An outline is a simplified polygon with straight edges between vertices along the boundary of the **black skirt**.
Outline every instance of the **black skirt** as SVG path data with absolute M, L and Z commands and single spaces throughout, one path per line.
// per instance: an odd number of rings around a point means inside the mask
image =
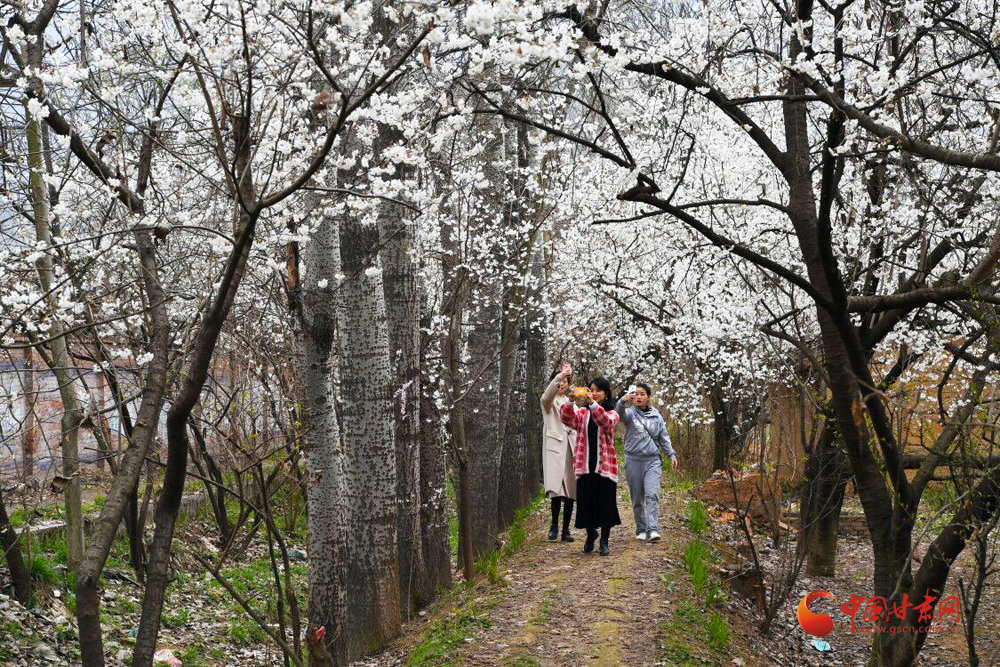
M 607 528 L 621 524 L 617 503 L 617 484 L 609 479 L 596 473 L 588 473 L 577 478 L 577 494 L 575 527 L 596 529 Z

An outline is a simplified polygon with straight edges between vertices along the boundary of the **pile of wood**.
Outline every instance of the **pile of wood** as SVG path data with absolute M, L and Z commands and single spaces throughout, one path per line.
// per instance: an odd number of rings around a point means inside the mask
M 734 472 L 732 480 L 727 472 L 717 470 L 713 475 L 690 490 L 691 494 L 711 509 L 717 510 L 716 522 L 735 521 L 737 512 L 747 515 L 751 523 L 770 523 L 780 509 L 780 500 L 759 473 L 753 472 L 742 473 Z

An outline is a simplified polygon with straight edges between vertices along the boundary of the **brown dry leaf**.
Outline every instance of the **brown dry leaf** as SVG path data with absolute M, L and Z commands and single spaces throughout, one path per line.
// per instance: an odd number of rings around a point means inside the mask
M 55 494 L 60 494 L 68 487 L 71 482 L 73 477 L 75 477 L 80 473 L 77 470 L 72 476 L 68 477 L 57 475 L 54 476 L 50 484 L 50 491 Z

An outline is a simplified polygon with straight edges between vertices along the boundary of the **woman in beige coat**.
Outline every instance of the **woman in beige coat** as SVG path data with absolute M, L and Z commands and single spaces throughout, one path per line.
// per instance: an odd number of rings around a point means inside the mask
M 569 377 L 573 371 L 564 366 L 562 370 L 553 373 L 547 386 L 540 399 L 543 415 L 543 478 L 546 495 L 551 499 L 552 522 L 548 536 L 548 540 L 557 540 L 560 506 L 564 510 L 561 540 L 568 542 L 575 541 L 570 532 L 570 525 L 576 493 L 576 479 L 573 463 L 573 446 L 576 434 L 561 423 L 559 414 L 562 404 L 568 401 Z

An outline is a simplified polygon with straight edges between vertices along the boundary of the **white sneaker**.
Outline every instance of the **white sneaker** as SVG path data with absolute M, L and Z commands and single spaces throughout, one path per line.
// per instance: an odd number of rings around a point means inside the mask
M 653 542 L 659 541 L 660 540 L 660 536 L 658 532 L 654 530 L 649 532 L 648 537 L 648 541 Z
M 647 534 L 643 531 L 642 531 L 636 534 L 636 540 L 641 541 L 646 541 L 647 539 Z

